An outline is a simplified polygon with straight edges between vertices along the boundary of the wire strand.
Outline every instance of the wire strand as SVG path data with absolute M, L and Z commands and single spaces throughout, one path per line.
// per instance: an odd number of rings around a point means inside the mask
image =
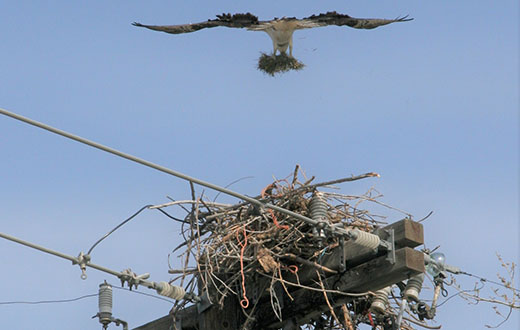
M 93 244 L 91 248 L 88 250 L 87 255 L 90 255 L 93 249 L 102 241 L 110 235 L 115 231 L 125 224 L 131 220 L 144 210 L 148 208 L 153 205 L 148 205 L 144 206 L 139 210 L 131 216 L 118 225 L 106 234 Z
M 520 290 L 512 286 L 512 283 L 509 287 L 501 283 L 491 280 L 485 278 L 472 274 L 466 272 L 462 272 L 460 273 L 468 276 L 473 277 L 474 277 L 478 279 L 483 282 L 487 282 L 503 287 L 507 289 L 510 289 L 514 291 L 520 291 Z
M 96 294 L 91 294 L 82 296 L 75 298 L 70 299 L 54 300 L 31 301 L 14 301 L 0 302 L 0 305 L 24 304 L 33 304 L 31 305 L 40 304 L 63 303 L 72 302 L 87 298 L 98 296 L 98 293 L 94 293 Z
M 174 304 L 175 302 L 175 301 L 165 298 L 155 295 L 143 292 L 132 290 L 129 289 L 129 288 L 118 286 L 112 286 L 112 287 L 120 290 L 124 290 L 130 292 L 143 295 L 161 300 Z
M 178 222 L 183 223 L 188 223 L 185 220 L 177 218 L 171 215 L 165 211 L 159 208 L 157 208 L 155 209 L 159 211 L 169 218 Z
M 92 251 L 99 243 L 110 235 L 115 231 L 131 220 L 144 210 L 153 206 L 153 205 L 149 204 L 144 206 L 131 216 L 118 225 L 106 234 L 95 243 L 92 246 L 89 250 L 87 254 L 90 255 Z M 185 223 L 185 221 L 181 219 L 174 217 L 165 211 L 159 208 L 156 209 L 159 211 L 169 218 L 174 220 L 178 222 Z
M 98 296 L 100 294 L 98 293 L 91 294 L 85 295 L 79 297 L 68 299 L 52 300 L 30 301 L 10 301 L 0 302 L 0 305 L 29 304 L 31 305 L 42 304 L 66 303 L 78 301 L 84 299 Z M 111 285 L 111 287 L 117 289 L 126 291 L 150 297 L 164 301 L 174 304 L 175 301 L 155 295 L 143 292 L 131 290 L 124 287 Z

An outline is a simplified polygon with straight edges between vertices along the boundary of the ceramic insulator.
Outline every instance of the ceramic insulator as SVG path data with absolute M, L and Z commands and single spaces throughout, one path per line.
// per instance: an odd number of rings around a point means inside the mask
M 111 321 L 112 313 L 112 286 L 106 283 L 102 283 L 99 287 L 98 303 L 99 311 L 99 321 L 104 324 Z
M 420 274 L 414 276 L 409 279 L 406 286 L 403 296 L 408 300 L 417 301 L 415 302 L 419 301 L 419 294 L 422 288 L 422 286 L 424 279 L 424 273 L 420 273 Z
M 310 208 L 310 215 L 313 220 L 318 221 L 325 221 L 327 218 L 327 214 L 328 206 L 326 202 L 326 201 L 321 193 L 317 192 L 312 197 L 310 201 L 309 210 Z
M 354 237 L 353 243 L 371 249 L 377 249 L 380 243 L 380 239 L 377 235 L 355 229 L 353 230 L 355 239 Z
M 385 312 L 389 305 L 389 301 L 388 297 L 390 294 L 391 290 L 391 286 L 389 286 L 375 292 L 375 296 L 370 307 L 370 310 L 374 312 L 379 314 L 383 314 Z
M 183 288 L 179 286 L 174 286 L 168 283 L 163 281 L 164 282 L 159 282 L 157 292 L 161 295 L 172 298 L 172 299 L 179 300 L 183 299 L 186 293 L 184 289 L 185 288 Z

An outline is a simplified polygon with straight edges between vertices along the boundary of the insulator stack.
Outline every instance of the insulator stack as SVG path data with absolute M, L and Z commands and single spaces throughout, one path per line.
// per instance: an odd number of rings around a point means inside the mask
M 419 295 L 422 288 L 422 286 L 424 279 L 424 273 L 420 273 L 420 274 L 414 276 L 409 279 L 406 285 L 406 287 L 403 295 L 406 300 L 410 301 L 415 301 L 415 302 L 419 301 Z
M 389 301 L 388 296 L 390 295 L 391 291 L 391 286 L 389 286 L 375 292 L 375 296 L 370 307 L 370 310 L 376 313 L 380 314 L 384 314 L 387 309 L 388 309 L 389 305 Z
M 322 194 L 318 192 L 315 192 L 312 197 L 310 201 L 309 209 L 311 218 L 317 222 L 317 225 L 311 230 L 320 247 L 322 246 L 323 242 L 326 238 L 326 235 L 324 230 L 325 222 L 327 219 L 327 214 L 328 206 Z
M 353 239 L 353 243 L 354 243 L 361 246 L 366 247 L 373 250 L 377 249 L 380 244 L 380 239 L 377 235 L 355 229 L 352 232 L 354 238 Z
M 177 300 L 179 300 L 183 299 L 186 293 L 184 289 L 185 288 L 183 288 L 179 286 L 174 286 L 166 282 L 163 281 L 158 283 L 157 284 L 156 290 L 158 294 Z
M 317 192 L 315 193 L 314 193 L 310 201 L 310 207 L 309 205 L 310 212 L 310 216 L 313 220 L 318 221 L 325 221 L 327 218 L 327 214 L 328 206 L 324 197 L 322 193 Z
M 99 315 L 99 322 L 103 324 L 105 328 L 111 322 L 112 318 L 112 287 L 107 282 L 100 284 L 99 289 L 98 302 L 99 312 L 98 317 Z

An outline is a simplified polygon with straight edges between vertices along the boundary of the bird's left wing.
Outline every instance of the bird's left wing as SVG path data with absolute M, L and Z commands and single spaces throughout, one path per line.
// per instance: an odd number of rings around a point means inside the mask
M 353 28 L 362 29 L 372 29 L 381 26 L 397 22 L 404 22 L 413 20 L 413 18 L 408 18 L 408 16 L 400 17 L 393 19 L 371 19 L 355 18 L 345 14 L 341 14 L 334 12 L 328 12 L 324 14 L 314 15 L 298 20 L 298 28 L 318 27 L 332 25 L 343 26 L 345 25 Z
M 140 27 L 144 27 L 152 30 L 164 32 L 172 34 L 178 34 L 194 32 L 206 28 L 211 28 L 221 26 L 233 28 L 243 28 L 252 26 L 258 24 L 258 17 L 249 13 L 244 14 L 227 14 L 217 15 L 217 19 L 208 20 L 203 22 L 177 25 L 146 25 L 135 22 L 131 24 Z

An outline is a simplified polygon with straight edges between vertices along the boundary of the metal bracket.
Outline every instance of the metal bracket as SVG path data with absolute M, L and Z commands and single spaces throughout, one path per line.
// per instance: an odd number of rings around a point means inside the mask
M 421 301 L 417 304 L 413 306 L 415 307 L 411 311 L 418 315 L 418 317 L 422 322 L 426 319 L 428 320 L 432 320 L 435 316 L 436 312 L 435 308 L 431 309 L 425 302 Z
M 80 252 L 77 258 L 77 261 L 73 261 L 72 263 L 73 265 L 78 264 L 80 268 L 82 273 L 80 277 L 82 278 L 80 279 L 86 280 L 87 278 L 86 269 L 86 265 L 90 262 L 91 258 L 88 254 L 86 255 L 82 252 Z
M 386 241 L 387 255 L 386 260 L 388 260 L 391 264 L 395 264 L 396 260 L 395 253 L 395 236 L 394 229 L 385 230 L 385 233 L 386 231 L 388 237 Z
M 136 287 L 134 288 L 137 289 L 139 284 L 144 280 L 148 279 L 150 276 L 149 272 L 141 275 L 137 275 L 136 273 L 132 272 L 130 268 L 122 271 L 120 276 L 119 277 L 121 281 L 122 286 L 124 287 L 126 282 L 127 283 L 130 290 L 132 290 L 132 287 Z
M 346 269 L 346 258 L 344 246 L 345 244 L 345 240 L 344 236 L 340 236 L 339 239 L 340 256 L 338 272 L 343 273 Z
M 201 296 L 200 295 L 201 300 L 196 304 L 198 314 L 202 314 L 205 310 L 209 309 L 212 305 L 212 304 L 209 299 L 207 290 L 206 292 L 205 290 Z
M 327 222 L 320 220 L 319 220 L 314 227 L 313 226 L 312 232 L 314 239 L 318 242 L 318 246 L 321 248 L 323 246 L 323 242 L 325 241 L 327 237 L 327 233 L 325 232 L 325 228 L 327 228 Z

